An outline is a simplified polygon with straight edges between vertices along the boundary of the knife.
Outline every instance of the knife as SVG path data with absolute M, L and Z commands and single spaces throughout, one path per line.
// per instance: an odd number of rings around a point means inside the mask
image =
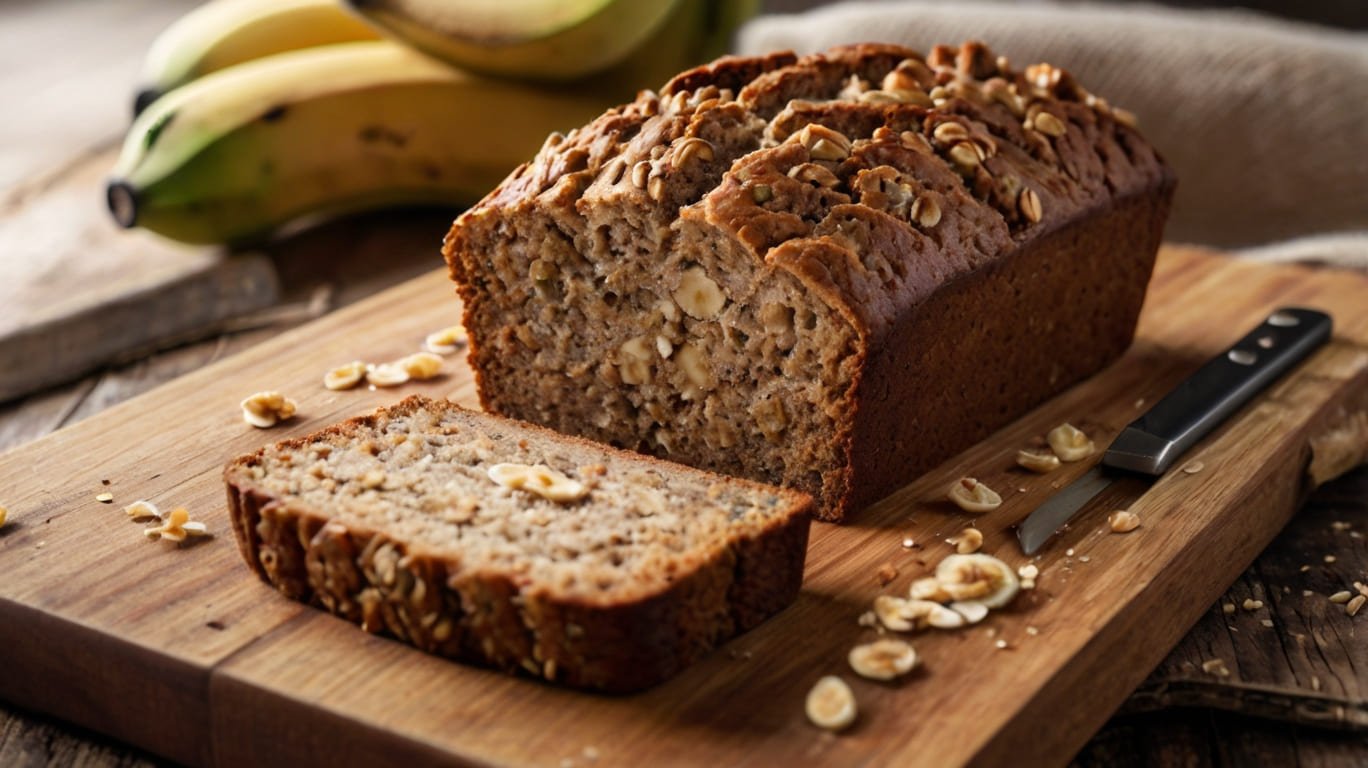
M 1139 475 L 1157 478 L 1170 468 L 1185 452 L 1248 401 L 1329 339 L 1332 327 L 1330 315 L 1310 309 L 1289 307 L 1278 309 L 1226 351 L 1211 359 L 1121 432 L 1096 466 L 1035 509 L 1016 529 L 1022 552 L 1031 556 L 1090 501 L 1120 477 Z

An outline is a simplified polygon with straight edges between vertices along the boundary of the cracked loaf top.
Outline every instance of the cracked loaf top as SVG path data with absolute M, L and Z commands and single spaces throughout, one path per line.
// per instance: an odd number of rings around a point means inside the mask
M 1173 185 L 1172 173 L 1136 129 L 1134 116 L 1085 90 L 1068 72 L 1045 63 L 1016 69 L 980 42 L 958 47 L 937 46 L 926 55 L 894 45 L 859 44 L 799 58 L 784 52 L 762 57 L 727 57 L 676 76 L 656 94 L 645 90 L 633 101 L 564 136 L 552 135 L 533 161 L 522 166 L 457 222 L 448 238 L 448 251 L 476 238 L 482 219 L 496 208 L 506 213 L 531 204 L 565 222 L 567 231 L 585 231 L 584 220 L 602 209 L 645 226 L 641 254 L 661 245 L 674 219 L 697 219 L 732 236 L 760 261 L 790 272 L 834 307 L 867 339 L 877 339 L 899 315 L 956 276 L 973 271 L 1030 240 L 1132 195 Z

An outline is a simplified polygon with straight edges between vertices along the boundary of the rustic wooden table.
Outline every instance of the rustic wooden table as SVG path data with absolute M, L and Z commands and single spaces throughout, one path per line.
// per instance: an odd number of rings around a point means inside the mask
M 1321 488 L 1282 535 L 1208 613 L 1076 759 L 1078 765 L 1368 765 L 1368 645 L 1358 633 L 1368 626 L 1368 611 L 1352 619 L 1325 596 L 1354 581 L 1368 581 L 1368 468 L 1361 468 Z M 0 257 L 10 268 L 27 256 L 22 237 L 34 223 L 33 212 L 58 195 L 80 194 L 108 165 L 126 119 L 127 99 L 139 55 L 153 34 L 187 6 L 146 0 L 107 4 L 35 0 L 0 5 L 0 23 L 8 43 L 0 53 L 0 98 L 12 108 L 0 146 Z M 438 266 L 437 244 L 452 214 L 442 211 L 413 211 L 352 218 L 312 230 L 266 249 L 280 279 L 280 303 L 288 311 L 255 319 L 251 329 L 220 332 L 0 406 L 0 450 L 28 442 L 274 335 L 289 326 Z M 0 702 L 0 765 L 156 765 L 162 761 L 137 749 Z M 1261 599 L 1269 608 L 1254 614 L 1237 608 L 1247 599 Z M 83 255 L 98 260 L 102 250 L 91 242 Z M 89 207 L 100 207 L 98 189 L 89 190 Z

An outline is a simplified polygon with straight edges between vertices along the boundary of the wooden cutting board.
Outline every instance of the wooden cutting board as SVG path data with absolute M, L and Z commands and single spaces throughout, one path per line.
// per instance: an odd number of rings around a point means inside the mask
M 1368 406 L 1368 277 L 1343 272 L 1240 263 L 1188 249 L 1163 251 L 1135 344 L 1123 359 L 841 526 L 814 525 L 803 592 L 793 607 L 654 690 L 624 698 L 583 694 L 436 659 L 286 600 L 255 579 L 240 560 L 226 518 L 219 470 L 228 459 L 272 439 L 298 435 L 418 391 L 477 404 L 469 370 L 453 359 L 444 378 L 395 390 L 329 392 L 319 382 L 328 366 L 355 358 L 384 362 L 417 349 L 426 333 L 454 322 L 459 308 L 442 273 L 423 276 L 0 457 L 0 500 L 11 518 L 0 534 L 0 698 L 99 730 L 181 762 L 203 765 L 367 764 L 404 761 L 562 766 L 875 764 L 932 765 L 1062 762 L 1075 752 L 1288 520 L 1306 489 L 1310 443 Z M 1336 316 L 1335 340 L 1199 446 L 1190 457 L 1202 470 L 1172 473 L 1150 488 L 1123 486 L 1038 557 L 1039 586 L 974 628 L 912 637 L 925 666 L 902 682 L 886 684 L 857 679 L 844 662 L 849 647 L 876 635 L 856 622 L 878 593 L 900 594 L 951 549 L 943 540 L 972 522 L 985 533 L 984 550 L 1024 565 L 1007 527 L 1087 467 L 1084 462 L 1041 477 L 1013 469 L 1014 450 L 1065 419 L 1106 442 L 1142 409 L 1279 304 L 1321 307 Z M 120 509 L 139 498 L 188 507 L 216 536 L 188 548 L 148 541 Z M 839 736 L 817 730 L 803 716 L 803 697 L 818 676 L 841 673 L 851 681 L 862 711 L 856 726 Z M 268 433 L 243 425 L 236 403 L 252 391 L 275 388 L 300 400 L 300 417 Z M 941 501 L 946 485 L 968 473 L 1005 492 L 1006 504 L 974 519 Z M 1110 534 L 1105 513 L 1125 506 L 1144 522 L 1130 535 Z M 879 584 L 885 565 L 898 570 L 891 584 Z

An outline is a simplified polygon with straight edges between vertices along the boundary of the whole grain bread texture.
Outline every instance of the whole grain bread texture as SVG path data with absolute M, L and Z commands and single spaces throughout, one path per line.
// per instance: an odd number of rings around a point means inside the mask
M 804 494 L 717 475 L 557 434 L 539 427 L 460 408 L 452 403 L 412 397 L 393 406 L 235 459 L 225 469 L 230 517 L 242 555 L 259 576 L 289 597 L 319 606 L 372 632 L 393 636 L 425 651 L 579 688 L 616 692 L 639 690 L 668 678 L 730 637 L 753 627 L 794 600 L 801 585 L 812 499 Z
M 978 42 L 920 53 L 892 45 L 856 44 L 805 57 L 724 58 L 686 73 L 566 135 L 552 135 L 537 155 L 454 223 L 443 249 L 461 297 L 482 404 L 489 410 L 695 466 L 799 489 L 816 496 L 819 517 L 836 521 L 901 486 L 1119 356 L 1132 338 L 1176 181 L 1135 127 L 1133 116 L 1086 91 L 1066 71 L 1044 63 L 1019 70 Z

